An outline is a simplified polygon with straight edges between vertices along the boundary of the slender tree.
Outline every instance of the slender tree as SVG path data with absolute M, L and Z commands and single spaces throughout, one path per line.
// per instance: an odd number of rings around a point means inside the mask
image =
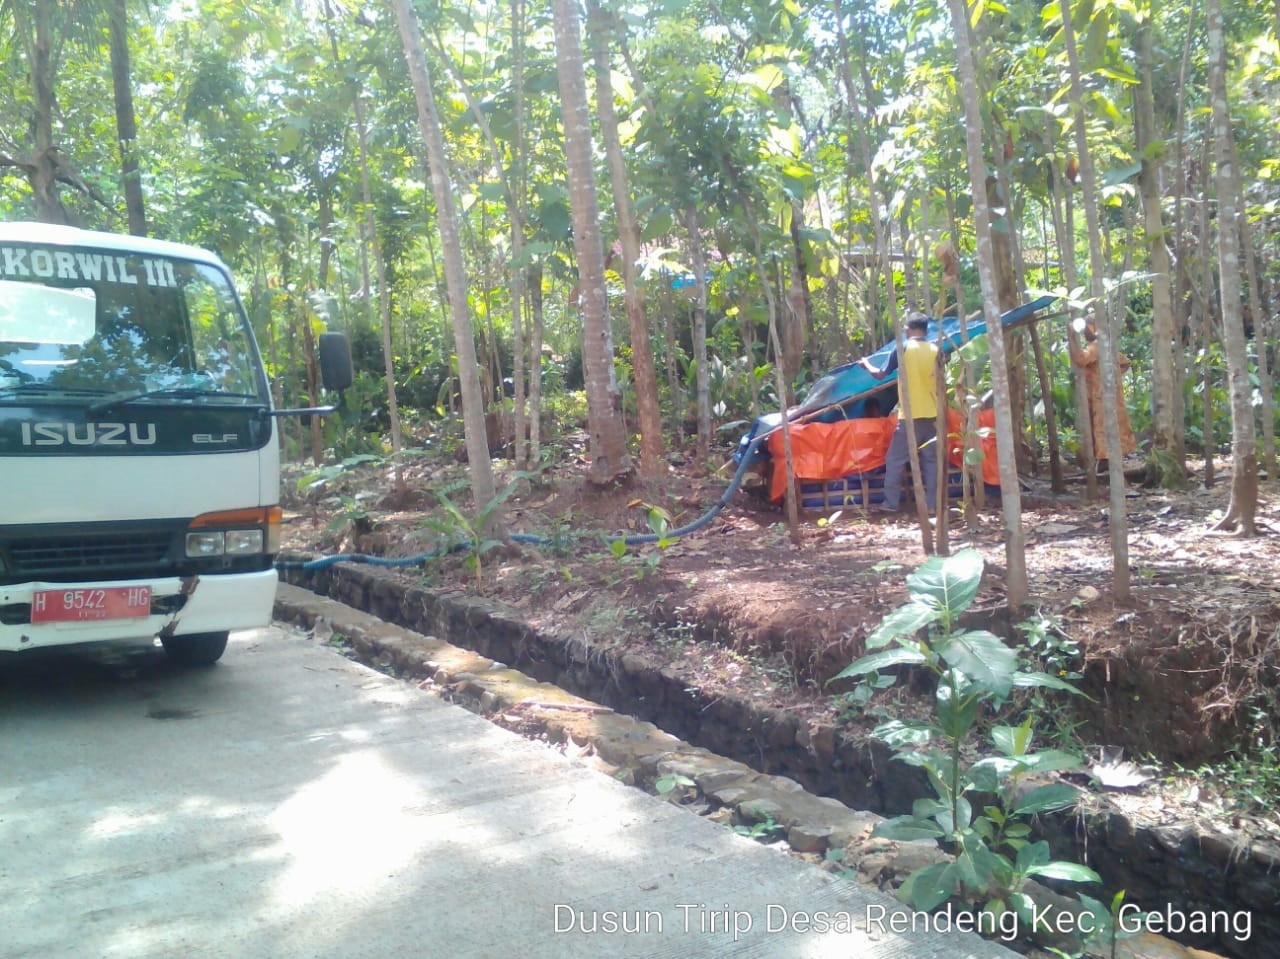
M 109 41 L 118 144 L 121 164 L 121 179 L 130 234 L 144 236 L 148 233 L 137 143 L 137 130 L 132 88 L 132 76 L 128 41 L 129 33 L 129 19 L 125 0 L 111 0 L 109 10 Z
M 597 110 L 602 141 L 607 159 L 622 256 L 622 272 L 631 345 L 631 357 L 640 432 L 640 472 L 647 477 L 661 476 L 665 471 L 661 421 L 656 374 L 645 306 L 644 290 L 639 281 L 640 235 L 631 197 L 614 103 L 609 46 L 609 19 L 598 1 L 590 0 L 587 5 L 588 27 L 595 68 L 597 92 Z
M 1089 237 L 1092 307 L 1098 334 L 1100 379 L 1103 398 L 1117 396 L 1117 362 L 1109 299 L 1106 288 L 1106 264 L 1101 245 L 1102 234 L 1097 202 L 1098 190 L 1093 159 L 1087 135 L 1087 117 L 1072 12 L 1067 0 L 1059 0 L 1063 39 L 1068 61 L 1069 81 L 1069 99 L 1072 109 L 1083 204 Z M 1103 403 L 1104 427 L 1108 453 L 1110 508 L 1109 520 L 1113 559 L 1113 589 L 1118 600 L 1125 601 L 1130 598 L 1130 581 L 1124 468 L 1117 409 L 1110 403 Z M 1088 429 L 1087 419 L 1080 429 Z
M 1209 69 L 1217 206 L 1217 251 L 1223 340 L 1227 364 L 1232 423 L 1232 483 L 1228 509 L 1218 528 L 1237 528 L 1247 538 L 1256 535 L 1255 521 L 1258 495 L 1257 448 L 1243 319 L 1238 211 L 1239 186 L 1226 84 L 1226 55 L 1221 0 L 1206 0 L 1206 11 L 1208 31 Z
M 1137 27 L 1135 53 L 1139 68 L 1139 81 L 1134 88 L 1136 147 L 1141 160 L 1139 183 L 1151 279 L 1152 395 L 1153 430 L 1152 445 L 1157 454 L 1152 459 L 1161 486 L 1180 487 L 1185 485 L 1184 466 L 1178 455 L 1173 415 L 1176 384 L 1173 363 L 1174 317 L 1172 291 L 1172 265 L 1164 227 L 1160 173 L 1163 142 L 1157 133 L 1155 122 L 1152 36 L 1156 3 L 1152 0 Z
M 392 0 L 415 95 L 420 132 L 426 148 L 445 273 L 447 295 L 454 333 L 471 488 L 475 507 L 480 510 L 486 532 L 492 535 L 502 533 L 505 525 L 499 509 L 484 509 L 494 501 L 496 493 L 484 418 L 484 400 L 477 361 L 473 327 L 468 304 L 468 287 L 444 139 L 423 47 L 420 27 L 409 0 Z
M 55 139 L 54 57 L 54 0 L 36 0 L 34 4 L 14 3 L 10 8 L 15 24 L 15 32 L 25 46 L 28 74 L 31 83 L 30 120 L 31 141 L 23 154 L 11 153 L 0 157 L 0 166 L 17 167 L 24 172 L 32 190 L 36 220 L 53 223 L 69 223 L 70 215 L 59 195 L 59 183 L 71 175 L 68 162 Z
M 583 359 L 588 411 L 588 426 L 592 460 L 589 477 L 594 484 L 604 486 L 624 478 L 633 471 L 621 417 L 621 399 L 614 368 L 614 351 L 609 319 L 603 250 L 599 228 L 599 217 L 579 21 L 572 0 L 552 0 L 557 66 L 573 224 L 573 240 L 579 276 L 579 294 L 583 325 Z
M 977 235 L 977 261 L 991 357 L 991 374 L 996 416 L 996 431 L 1006 543 L 1006 600 L 1010 610 L 1016 613 L 1024 607 L 1028 598 L 1028 585 L 1025 561 L 1025 538 L 1021 520 L 1021 501 L 1014 446 L 1014 437 L 1003 332 L 998 306 L 998 289 L 992 245 L 990 212 L 986 200 L 986 182 L 981 105 L 970 37 L 969 18 L 965 0 L 949 0 L 952 24 L 957 46 L 957 57 L 965 116 L 967 156 L 974 201 L 974 218 Z

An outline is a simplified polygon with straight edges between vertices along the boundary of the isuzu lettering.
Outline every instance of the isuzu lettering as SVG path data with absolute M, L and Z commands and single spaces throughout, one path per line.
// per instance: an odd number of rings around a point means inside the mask
M 229 631 L 263 626 L 270 621 L 277 579 L 274 564 L 280 530 L 278 415 L 308 411 L 273 411 L 268 383 L 252 330 L 227 267 L 212 252 L 174 243 L 33 223 L 2 223 L 0 227 L 0 652 L 96 642 L 158 639 L 171 658 L 188 665 L 210 665 L 224 653 Z M 351 383 L 350 351 L 344 336 L 334 333 L 321 336 L 321 362 L 326 387 L 340 391 Z

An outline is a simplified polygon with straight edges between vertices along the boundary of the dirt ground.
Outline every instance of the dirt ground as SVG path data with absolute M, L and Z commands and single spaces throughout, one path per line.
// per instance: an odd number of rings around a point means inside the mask
M 849 690 L 825 682 L 863 652 L 862 641 L 883 615 L 906 601 L 905 577 L 924 557 L 914 514 L 870 515 L 853 506 L 834 516 L 803 513 L 798 545 L 791 540 L 783 512 L 742 490 L 710 524 L 666 547 L 638 546 L 616 555 L 607 540 L 648 531 L 650 505 L 665 509 L 674 528 L 704 515 L 726 491 L 732 466 L 715 475 L 676 465 L 665 480 L 602 493 L 586 486 L 582 468 L 564 468 L 519 481 L 503 505 L 509 531 L 545 537 L 546 543 L 483 547 L 477 568 L 471 551 L 439 552 L 442 544 L 470 539 L 465 524 L 440 505 L 436 492 L 465 485 L 465 466 L 416 463 L 404 469 L 401 494 L 386 466 L 366 465 L 309 486 L 300 466 L 286 480 L 285 550 L 305 554 L 361 553 L 390 557 L 432 557 L 399 573 L 442 589 L 478 592 L 516 608 L 533 624 L 578 632 L 595 646 L 629 646 L 683 671 L 699 688 L 729 688 L 772 705 L 870 726 L 875 718 L 840 695 Z M 1276 691 L 1280 657 L 1280 500 L 1264 483 L 1259 512 L 1260 535 L 1248 540 L 1210 528 L 1228 503 L 1230 464 L 1221 464 L 1215 486 L 1173 493 L 1130 485 L 1127 495 L 1132 598 L 1123 604 L 1114 599 L 1106 500 L 1085 503 L 1079 475 L 1064 496 L 1050 494 L 1047 479 L 1028 477 L 1022 512 L 1033 607 L 1053 622 L 1053 665 L 1077 672 L 1090 698 L 1052 706 L 1042 722 L 1050 734 L 1092 755 L 1105 747 L 1139 763 L 1157 763 L 1164 773 L 1232 760 L 1242 749 L 1274 751 L 1280 712 Z M 1020 636 L 1005 613 L 1003 528 L 999 507 L 989 504 L 971 529 L 955 518 L 950 549 L 977 548 L 988 564 L 972 613 L 984 625 L 1011 638 Z M 875 704 L 911 709 L 909 688 L 878 692 Z M 469 516 L 466 493 L 447 494 Z M 509 468 L 498 472 L 499 489 L 514 475 Z

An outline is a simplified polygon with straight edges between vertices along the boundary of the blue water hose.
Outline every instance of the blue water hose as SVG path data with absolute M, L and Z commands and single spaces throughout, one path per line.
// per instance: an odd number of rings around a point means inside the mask
M 740 487 L 750 466 L 753 453 L 772 431 L 768 431 L 753 438 L 741 452 L 737 469 L 727 488 L 718 501 L 706 513 L 689 523 L 660 535 L 651 533 L 620 537 L 628 547 L 655 543 L 684 537 L 706 526 L 723 510 Z M 278 570 L 297 570 L 312 571 L 326 568 L 342 562 L 387 567 L 406 567 L 422 565 L 443 555 L 466 550 L 472 546 L 472 541 L 464 540 L 447 547 L 407 557 L 393 558 L 360 553 L 331 555 L 305 561 L 277 560 L 275 565 Z M 514 533 L 508 537 L 513 542 L 538 546 L 554 545 L 555 540 L 542 534 Z M 619 537 L 610 537 L 611 542 Z

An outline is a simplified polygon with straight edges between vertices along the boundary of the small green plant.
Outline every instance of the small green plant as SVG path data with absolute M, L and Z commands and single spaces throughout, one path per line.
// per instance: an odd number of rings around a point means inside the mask
M 1083 655 L 1078 642 L 1067 635 L 1059 616 L 1038 612 L 1015 626 L 1025 638 L 1025 645 L 1020 651 L 1023 669 L 1039 670 L 1068 682 L 1079 681 L 1083 677 L 1079 671 Z M 1064 746 L 1080 747 L 1078 730 L 1086 723 L 1052 696 L 1052 691 L 1037 687 L 1025 691 L 1024 704 L 1028 713 L 1041 717 L 1041 725 L 1051 742 Z
M 1203 781 L 1211 783 L 1213 787 L 1234 810 L 1241 813 L 1277 818 L 1275 797 L 1280 794 L 1280 745 L 1258 735 L 1252 745 L 1230 753 L 1218 762 L 1200 768 L 1196 775 Z
M 874 672 L 869 675 L 852 690 L 838 696 L 838 717 L 843 720 L 855 718 L 867 711 L 876 692 L 894 686 L 897 679 L 891 675 L 882 675 Z
M 1109 906 L 1083 893 L 1078 898 L 1084 909 L 1078 920 L 1078 927 L 1085 933 L 1082 944 L 1087 955 L 1116 959 L 1118 946 L 1120 942 L 1137 934 L 1139 928 L 1130 928 L 1120 921 L 1120 912 L 1126 893 L 1123 889 L 1113 897 Z M 1066 953 L 1052 947 L 1049 951 L 1066 959 L 1072 958 Z
M 958 629 L 958 617 L 976 598 L 984 563 L 977 550 L 964 550 L 951 557 L 931 557 L 906 579 L 911 601 L 886 616 L 865 642 L 870 652 L 847 667 L 833 679 L 875 675 L 898 666 L 927 670 L 936 679 L 935 714 L 931 721 L 891 719 L 873 732 L 892 747 L 898 760 L 925 769 L 935 795 L 916 800 L 911 813 L 884 821 L 873 835 L 896 840 L 936 839 L 956 855 L 952 861 L 925 866 L 910 875 L 897 892 L 901 900 L 927 912 L 954 898 L 988 914 L 996 929 L 1003 913 L 1012 910 L 1024 924 L 1033 921 L 1034 903 L 1021 889 L 1032 876 L 1077 882 L 1098 882 L 1098 875 L 1083 865 L 1051 860 L 1048 843 L 1031 841 L 1029 817 L 1070 806 L 1079 794 L 1073 786 L 1059 782 L 1022 789 L 1027 776 L 1078 767 L 1079 757 L 1053 748 L 1033 753 L 1031 716 L 1018 726 L 994 726 L 989 734 L 994 753 L 966 762 L 983 708 L 1003 705 L 1014 688 L 1047 688 L 1079 693 L 1066 679 L 1036 670 L 1019 670 L 1018 653 L 989 631 Z
M 691 788 L 696 786 L 694 780 L 685 775 L 677 773 L 670 773 L 658 777 L 654 783 L 654 788 L 659 795 L 667 796 L 679 789 L 682 797 Z
M 1083 655 L 1078 642 L 1065 634 L 1060 616 L 1038 612 L 1015 626 L 1025 637 L 1026 649 L 1038 662 L 1038 668 L 1050 674 L 1066 680 L 1078 680 L 1082 678 L 1078 670 Z
M 773 842 L 783 837 L 786 828 L 771 817 L 766 816 L 766 818 L 756 823 L 734 825 L 732 828 L 735 833 L 765 844 Z
M 653 545 L 657 550 L 634 554 L 629 553 L 625 538 L 616 538 L 607 542 L 610 552 L 618 563 L 634 569 L 635 578 L 643 579 L 657 570 L 662 558 L 662 551 L 674 544 L 677 540 L 669 536 L 671 521 L 669 513 L 660 507 L 647 504 L 647 519 L 650 530 L 657 538 Z
M 367 494 L 358 494 L 354 496 L 343 493 L 340 497 L 340 508 L 334 512 L 326 526 L 329 531 L 334 532 L 344 529 L 349 525 L 359 528 L 370 523 L 373 514 L 366 505 Z
M 446 523 L 434 522 L 437 531 L 451 540 L 446 548 L 452 551 L 462 551 L 466 554 L 465 564 L 475 572 L 477 590 L 483 593 L 483 585 L 481 557 L 485 553 L 503 544 L 503 540 L 484 535 L 490 520 L 495 512 L 516 490 L 520 481 L 528 478 L 532 474 L 517 472 L 510 483 L 478 511 L 474 521 L 452 501 L 444 490 L 437 491 L 437 497 L 447 517 Z
M 845 862 L 845 850 L 841 848 L 829 848 L 824 855 L 824 861 L 832 865 L 832 871 L 840 878 L 857 881 L 858 877 L 857 870 L 848 866 Z

